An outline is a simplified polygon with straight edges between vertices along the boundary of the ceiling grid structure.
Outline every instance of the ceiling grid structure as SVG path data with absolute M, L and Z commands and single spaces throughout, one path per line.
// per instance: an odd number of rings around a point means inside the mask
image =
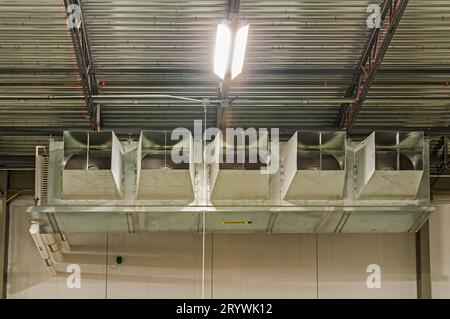
M 366 9 L 370 1 L 301 1 L 278 1 L 260 0 L 256 1 L 241 1 L 240 18 L 251 24 L 244 72 L 240 79 L 233 84 L 229 97 L 236 98 L 228 110 L 228 126 L 242 126 L 317 129 L 333 127 L 340 103 L 350 100 L 343 96 L 351 81 L 354 72 L 370 30 L 366 26 L 367 13 Z
M 203 106 L 196 100 L 210 100 L 206 114 L 208 127 L 217 125 L 217 110 L 220 105 L 220 81 L 213 71 L 214 44 L 217 24 L 227 17 L 229 0 L 159 1 L 131 0 L 82 0 L 84 15 L 99 93 L 92 99 L 101 105 L 103 130 L 112 130 L 125 134 L 136 134 L 143 130 L 170 130 L 177 127 L 193 128 L 194 120 L 204 119 Z M 342 104 L 354 101 L 345 95 L 358 68 L 358 63 L 371 31 L 366 25 L 368 5 L 383 1 L 357 0 L 312 0 L 298 1 L 240 0 L 239 20 L 250 24 L 244 70 L 230 85 L 223 127 L 278 127 L 281 131 L 308 130 L 337 130 L 336 120 Z M 36 145 L 47 139 L 49 135 L 61 135 L 63 130 L 92 130 L 85 117 L 86 107 L 74 49 L 66 22 L 64 0 L 44 0 L 32 3 L 22 0 L 0 0 L 0 156 L 32 156 Z M 410 0 L 366 98 L 353 124 L 352 134 L 363 135 L 375 130 L 423 130 L 427 133 L 433 132 L 432 148 L 440 145 L 441 135 L 450 134 L 450 87 L 450 2 L 442 0 Z M 434 155 L 437 167 L 440 162 L 441 147 Z M 195 100 L 182 100 L 175 97 L 183 97 Z
M 367 98 L 355 124 L 355 130 L 368 129 L 375 130 L 381 128 L 395 127 L 427 130 L 433 127 L 449 127 L 450 123 L 450 5 L 450 1 L 434 1 L 410 0 L 404 15 L 401 20 L 396 32 Z
M 73 47 L 68 36 L 64 8 L 61 0 L 45 0 L 37 2 L 1 0 L 0 5 L 0 124 L 1 131 L 18 131 L 24 128 L 37 131 L 57 130 L 66 128 L 87 129 L 88 125 L 82 115 L 83 109 L 83 94 L 80 88 L 80 79 L 76 69 L 77 65 L 73 55 Z

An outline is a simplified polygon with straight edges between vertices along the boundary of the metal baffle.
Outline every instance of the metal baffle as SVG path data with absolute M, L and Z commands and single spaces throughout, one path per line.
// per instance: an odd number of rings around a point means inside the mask
M 415 199 L 417 195 L 422 181 L 424 170 L 424 137 L 423 132 L 374 132 L 365 140 L 360 145 L 356 150 L 355 155 L 357 174 L 357 197 L 360 199 Z
M 284 147 L 283 177 L 281 187 L 282 200 L 290 201 L 314 199 L 319 200 L 334 200 L 341 199 L 343 195 L 346 174 L 345 165 L 346 137 L 345 132 L 296 132 Z
M 210 199 L 212 204 L 217 203 L 219 204 L 228 203 L 242 204 L 246 202 L 249 204 L 264 203 L 270 199 L 269 174 L 261 174 L 261 170 L 268 162 L 268 144 L 269 137 L 267 132 L 260 132 L 258 137 L 257 132 L 250 129 L 246 131 L 235 129 L 234 134 L 227 134 L 226 139 L 220 131 L 211 143 L 216 150 L 216 159 L 210 163 L 211 195 Z M 255 139 L 251 139 L 250 136 L 255 136 Z M 244 141 L 249 140 L 248 144 Z M 262 151 L 261 146 L 265 147 Z
M 142 131 L 140 139 L 136 158 L 137 176 L 137 193 L 136 195 L 138 200 L 154 200 L 162 202 L 167 201 L 171 203 L 188 204 L 195 200 L 194 181 L 193 144 L 192 134 L 186 130 L 181 140 L 178 140 L 179 136 L 172 140 L 170 132 L 162 131 Z
M 121 144 L 113 132 L 86 132 L 66 131 L 64 134 L 64 151 L 62 185 L 62 194 L 63 198 L 81 199 L 120 199 L 122 196 L 122 163 L 123 149 Z

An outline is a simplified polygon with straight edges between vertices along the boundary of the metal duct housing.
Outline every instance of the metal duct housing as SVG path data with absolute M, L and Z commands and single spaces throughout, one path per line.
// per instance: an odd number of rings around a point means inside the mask
M 193 139 L 190 132 L 187 133 L 187 138 L 180 141 L 172 141 L 170 132 L 162 131 L 142 131 L 140 137 L 137 155 L 137 199 L 156 200 L 164 201 L 167 200 L 177 200 L 189 203 L 195 200 L 194 191 Z M 172 153 L 186 156 L 187 160 L 181 161 L 175 159 Z
M 65 131 L 63 135 L 63 141 L 64 147 L 63 156 L 62 197 L 73 199 L 120 199 L 122 191 L 122 160 L 123 150 L 121 144 L 113 132 L 89 132 Z
M 28 208 L 29 218 L 40 225 L 41 234 L 58 234 L 63 238 L 63 233 L 120 233 L 201 231 L 204 221 L 208 232 L 243 233 L 334 233 L 415 232 L 421 227 L 433 210 L 430 204 L 428 141 L 421 133 L 411 132 L 375 133 L 362 143 L 346 140 L 344 132 L 298 132 L 283 146 L 279 170 L 269 165 L 270 169 L 257 170 L 266 159 L 264 153 L 270 158 L 270 164 L 278 163 L 278 151 L 277 138 L 266 144 L 266 135 L 259 136 L 258 157 L 255 163 L 250 163 L 252 142 L 236 146 L 224 144 L 220 131 L 207 135 L 212 142 L 193 140 L 190 132 L 186 130 L 182 139 L 173 142 L 167 132 L 143 131 L 139 140 L 130 139 L 120 142 L 124 153 L 119 158 L 123 163 L 115 162 L 115 137 L 111 132 L 99 137 L 95 132 L 65 132 L 64 141 L 50 139 L 48 151 L 40 147 L 37 151 L 36 194 L 37 204 Z M 235 163 L 219 160 L 229 150 L 235 161 L 240 150 L 245 162 Z M 121 186 L 123 196 L 112 199 L 111 190 Z M 175 154 L 187 155 L 188 163 L 179 163 Z M 116 167 L 124 170 L 116 174 Z M 66 197 L 62 197 L 64 184 Z
M 261 168 L 266 166 L 269 149 L 269 137 L 267 132 L 260 132 L 256 141 L 248 141 L 245 137 L 245 132 L 241 135 L 237 134 L 237 138 L 243 138 L 244 143 L 239 144 L 232 140 L 227 141 L 220 132 L 213 142 L 217 157 L 210 166 L 211 184 L 211 192 L 210 199 L 212 203 L 228 203 L 232 204 L 236 203 L 247 204 L 262 203 L 270 201 L 269 175 L 261 173 Z
M 283 154 L 283 169 L 281 185 L 281 193 L 282 199 L 287 201 L 306 200 L 333 200 L 342 198 L 345 182 L 345 167 L 346 137 L 345 132 L 299 132 L 294 134 L 284 147 Z
M 356 148 L 355 159 L 357 171 L 357 198 L 360 199 L 388 198 L 393 199 L 415 199 L 418 192 L 423 175 L 424 165 L 424 137 L 423 132 L 374 132 Z

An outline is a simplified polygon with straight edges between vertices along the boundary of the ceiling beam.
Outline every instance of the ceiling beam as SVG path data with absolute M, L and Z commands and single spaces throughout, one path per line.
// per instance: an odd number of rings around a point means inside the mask
M 380 28 L 373 28 L 359 61 L 358 68 L 345 95 L 347 97 L 353 97 L 354 101 L 349 104 L 342 104 L 336 120 L 336 125 L 345 128 L 348 134 L 350 133 L 359 112 L 367 96 L 379 68 L 405 10 L 409 0 L 384 0 L 381 6 L 381 19 Z
M 94 66 L 84 16 L 84 12 L 81 0 L 64 0 L 64 4 L 66 9 L 67 18 L 77 14 L 77 12 L 69 8 L 70 5 L 74 5 L 78 6 L 80 15 L 79 18 L 81 23 L 69 29 L 71 36 L 77 61 L 78 69 L 84 94 L 86 109 L 85 115 L 93 129 L 100 130 L 101 120 L 99 112 L 100 112 L 99 106 L 94 104 L 92 96 L 97 95 L 98 93 L 98 89 Z
M 222 130 L 226 129 L 226 122 L 225 109 L 229 106 L 230 102 L 229 94 L 230 88 L 230 79 L 226 77 L 223 81 L 220 82 L 219 87 L 219 100 L 221 101 L 218 105 L 217 112 L 217 116 L 216 127 Z M 240 0 L 228 0 L 227 20 L 235 20 L 239 17 L 240 4 Z

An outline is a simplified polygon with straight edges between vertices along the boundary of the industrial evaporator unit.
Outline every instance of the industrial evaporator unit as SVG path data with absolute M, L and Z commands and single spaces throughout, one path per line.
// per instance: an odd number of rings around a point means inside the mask
M 226 140 L 219 134 L 210 145 L 194 140 L 189 132 L 182 140 L 173 140 L 167 131 L 143 131 L 138 139 L 130 138 L 119 140 L 113 132 L 65 132 L 62 141 L 50 140 L 48 151 L 39 146 L 36 153 L 36 205 L 28 209 L 30 220 L 39 225 L 41 234 L 48 234 L 79 233 L 195 232 L 202 231 L 204 224 L 206 232 L 321 233 L 416 232 L 427 219 L 430 213 L 428 141 L 421 132 L 375 132 L 361 142 L 352 141 L 342 132 L 296 132 L 289 141 L 270 150 L 272 143 L 268 135 L 260 134 L 257 141 L 234 144 Z M 267 165 L 269 155 L 280 160 L 277 171 L 260 170 Z M 200 155 L 212 150 L 212 160 Z M 183 162 L 176 155 L 184 157 Z

